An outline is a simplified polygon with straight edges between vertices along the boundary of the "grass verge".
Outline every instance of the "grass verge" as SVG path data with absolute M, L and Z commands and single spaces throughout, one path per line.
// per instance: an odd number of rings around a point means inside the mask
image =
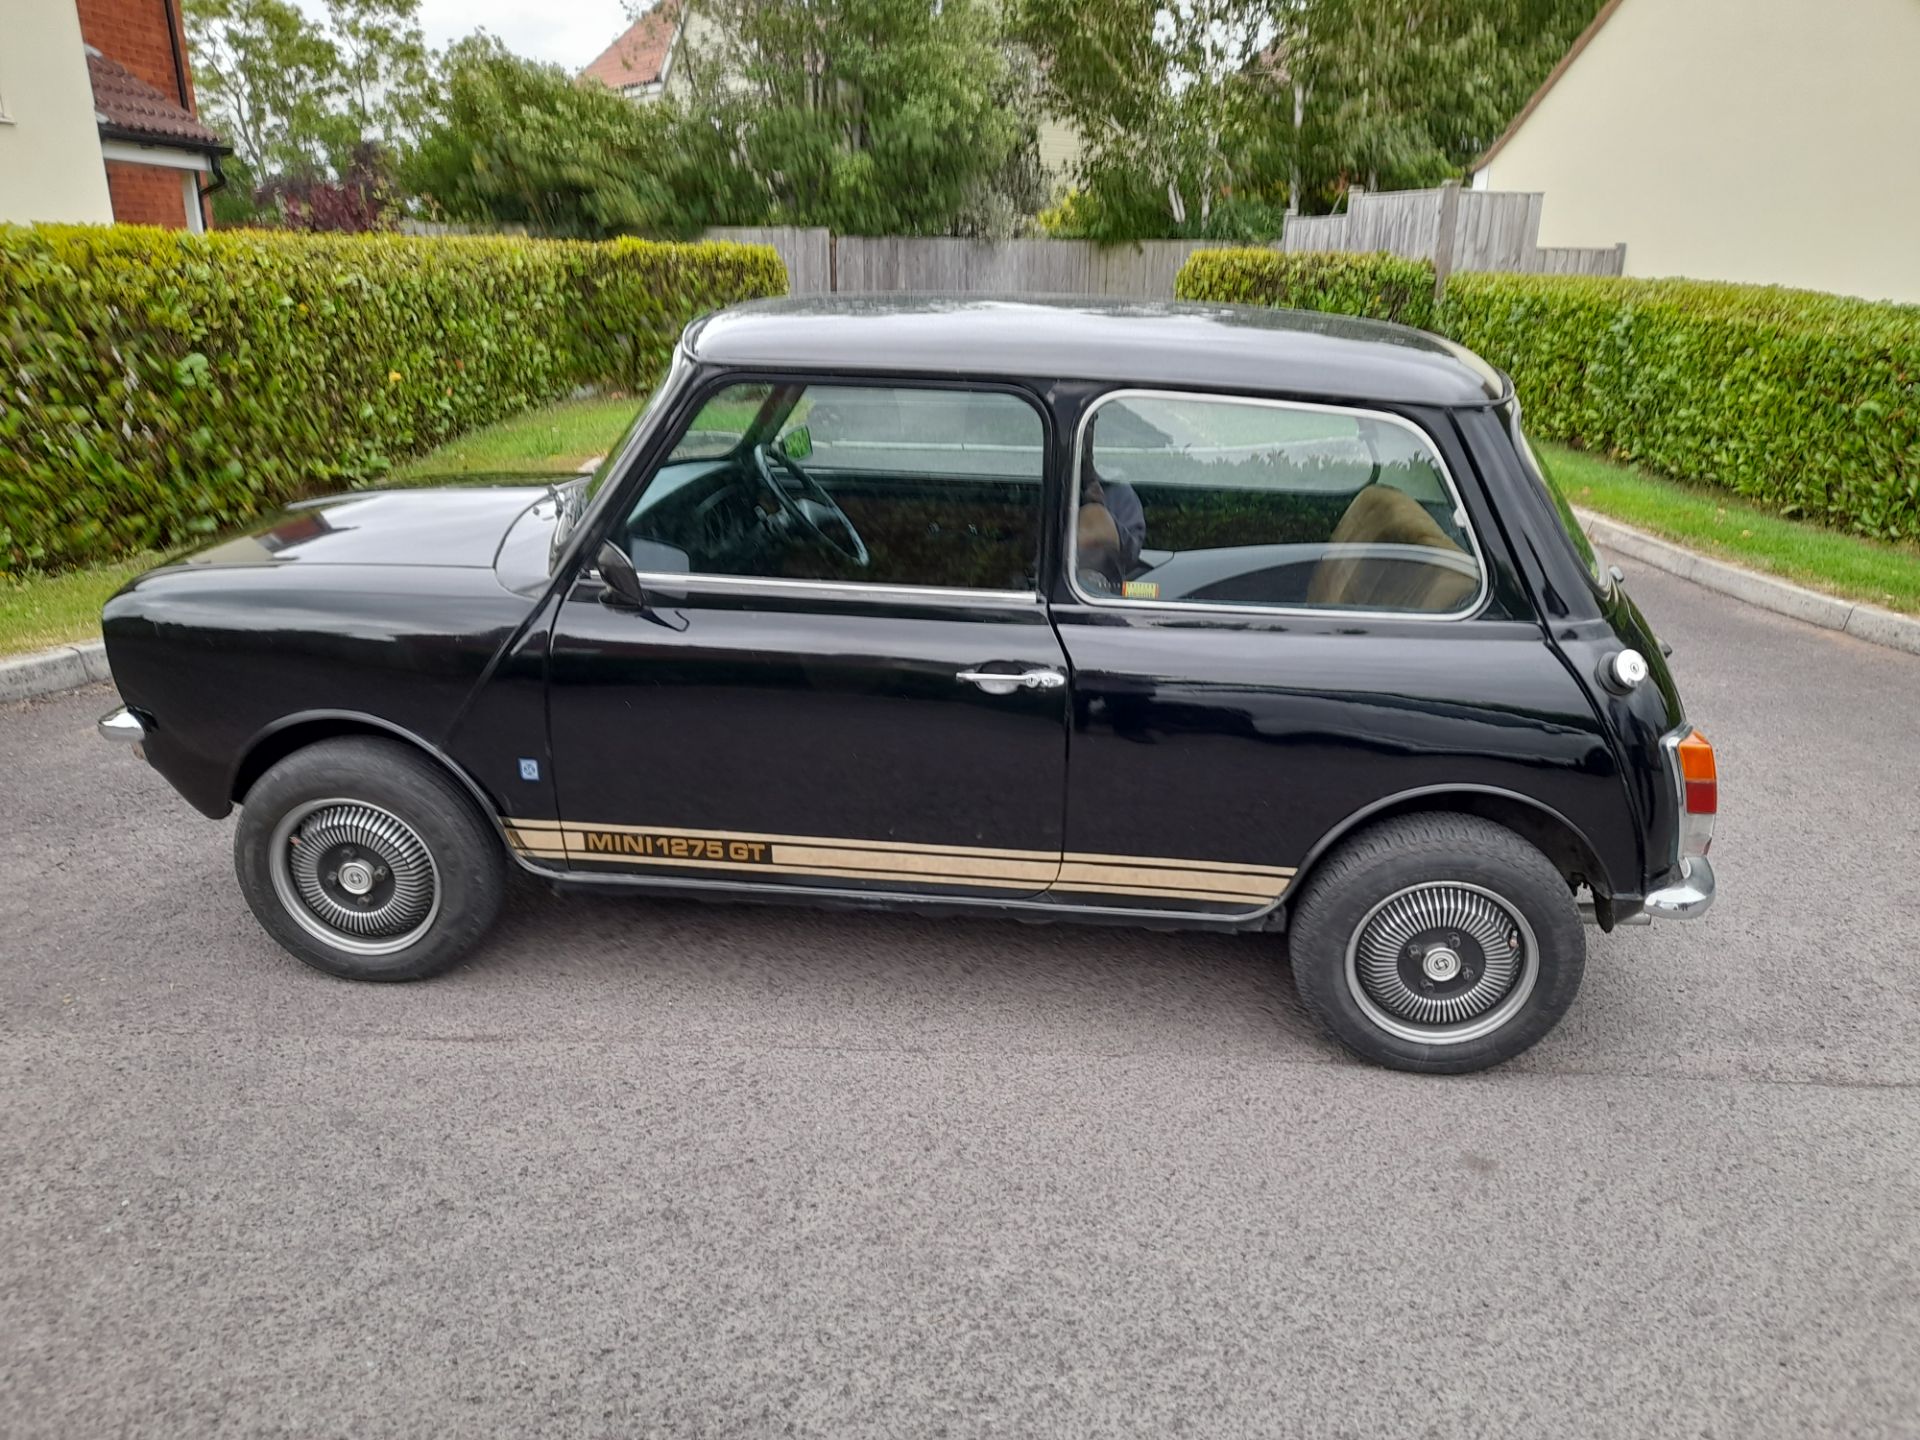
M 458 437 L 424 456 L 396 468 L 385 483 L 393 485 L 427 485 L 452 483 L 463 475 L 522 473 L 560 474 L 576 472 L 585 461 L 604 453 L 618 438 L 643 403 L 643 397 L 622 396 L 558 402 Z
M 1718 490 L 1668 480 L 1564 446 L 1538 443 L 1537 450 L 1571 502 L 1693 549 L 1841 597 L 1920 615 L 1920 548 L 1883 544 L 1782 517 Z
M 100 607 L 125 582 L 156 562 L 157 557 L 149 555 L 105 566 L 82 569 L 49 576 L 0 577 L 0 656 L 99 638 Z

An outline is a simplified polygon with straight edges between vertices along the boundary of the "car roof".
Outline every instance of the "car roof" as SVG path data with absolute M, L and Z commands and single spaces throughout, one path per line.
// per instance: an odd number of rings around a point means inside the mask
M 902 295 L 796 297 L 750 302 L 711 314 L 689 326 L 683 343 L 690 357 L 705 364 L 752 369 L 803 369 L 1091 380 L 1150 387 L 1199 388 L 1390 404 L 1481 406 L 1507 398 L 1507 378 L 1465 349 L 1434 335 L 1394 324 L 1326 314 L 1241 306 L 1075 297 Z

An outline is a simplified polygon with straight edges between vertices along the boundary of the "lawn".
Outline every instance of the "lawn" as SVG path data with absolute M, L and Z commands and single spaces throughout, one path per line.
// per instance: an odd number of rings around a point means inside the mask
M 1920 548 L 1888 545 L 1784 518 L 1716 490 L 1675 482 L 1558 445 L 1540 444 L 1536 448 L 1571 502 L 1694 549 L 1828 593 L 1911 613 L 1920 613 Z
M 1565 447 L 1540 445 L 1544 459 L 1573 503 L 1695 548 L 1837 595 L 1920 614 L 1920 548 L 1883 545 L 1778 517 L 1717 491 L 1672 482 Z M 610 448 L 639 407 L 639 398 L 623 397 L 562 402 L 466 435 L 398 469 L 390 483 L 416 485 L 458 483 L 461 476 L 508 473 L 568 473 Z M 155 561 L 149 557 L 52 576 L 0 577 L 0 656 L 97 637 L 99 608 L 120 585 Z M 736 431 L 751 418 L 751 406 L 722 402 L 700 417 L 699 425 Z

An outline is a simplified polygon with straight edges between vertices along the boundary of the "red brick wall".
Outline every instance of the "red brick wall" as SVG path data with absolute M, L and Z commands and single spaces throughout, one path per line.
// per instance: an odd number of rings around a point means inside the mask
M 106 166 L 114 217 L 117 223 L 154 225 L 175 229 L 185 228 L 187 218 L 181 170 L 111 161 Z
M 179 0 L 76 0 L 83 39 L 197 116 L 189 69 L 186 95 L 181 97 L 169 35 L 169 25 L 179 26 Z M 183 64 L 187 55 L 183 33 L 179 35 Z

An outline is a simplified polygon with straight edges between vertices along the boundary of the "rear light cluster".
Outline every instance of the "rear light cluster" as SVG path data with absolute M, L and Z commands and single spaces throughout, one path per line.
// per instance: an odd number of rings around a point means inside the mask
M 1717 811 L 1717 772 L 1714 751 L 1709 741 L 1694 728 L 1667 738 L 1672 767 L 1681 802 L 1678 859 L 1707 856 L 1711 844 Z

